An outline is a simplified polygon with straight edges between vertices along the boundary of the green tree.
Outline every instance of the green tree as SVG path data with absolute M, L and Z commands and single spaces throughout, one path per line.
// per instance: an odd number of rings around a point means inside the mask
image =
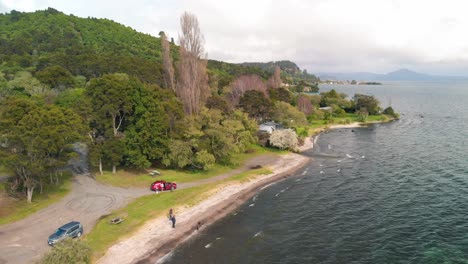
M 51 66 L 44 69 L 36 73 L 35 77 L 42 83 L 49 85 L 50 88 L 60 89 L 69 88 L 75 85 L 75 80 L 72 74 L 67 70 L 60 66 L 56 65 L 55 66 Z
M 379 114 L 381 109 L 379 105 L 380 105 L 379 101 L 373 96 L 369 95 L 359 94 L 355 94 L 353 98 L 353 99 L 355 103 L 356 110 L 359 110 L 364 109 L 371 115 L 377 115 Z
M 239 107 L 243 109 L 243 111 L 247 113 L 250 117 L 260 121 L 263 120 L 270 119 L 273 114 L 273 109 L 274 105 L 263 93 L 255 90 L 250 90 L 245 92 L 243 96 L 240 99 L 239 103 Z
M 280 123 L 287 127 L 293 127 L 295 128 L 307 125 L 308 123 L 305 114 L 296 108 L 289 104 L 284 102 L 276 102 L 275 105 L 274 115 L 273 115 L 275 120 Z
M 51 251 L 48 253 L 41 259 L 40 264 L 60 264 L 67 263 L 84 264 L 91 263 L 91 257 L 92 251 L 90 247 L 81 240 L 77 239 L 66 238 L 65 240 L 61 241 L 53 247 Z
M 93 113 L 91 125 L 94 131 L 93 136 L 94 140 L 98 137 L 102 137 L 106 141 L 113 142 L 109 144 L 104 143 L 104 146 L 121 151 L 119 140 L 123 137 L 123 131 L 127 117 L 134 111 L 134 105 L 133 96 L 141 84 L 138 80 L 131 78 L 126 74 L 107 74 L 100 78 L 92 79 L 89 86 L 86 91 L 86 95 L 90 98 Z M 112 162 L 112 170 L 115 174 L 118 163 L 122 158 L 123 152 L 114 153 L 104 150 L 106 156 L 105 159 Z
M 42 187 L 43 181 L 47 174 L 55 173 L 57 169 L 62 168 L 73 155 L 71 144 L 75 142 L 81 138 L 85 130 L 82 120 L 79 116 L 69 109 L 65 109 L 52 105 L 47 105 L 43 106 L 26 99 L 14 99 L 2 102 L 0 109 L 0 130 L 1 140 L 0 149 L 3 165 L 13 172 L 16 179 L 16 189 L 20 191 L 25 187 L 28 202 L 32 201 L 33 194 L 34 190 L 37 186 Z

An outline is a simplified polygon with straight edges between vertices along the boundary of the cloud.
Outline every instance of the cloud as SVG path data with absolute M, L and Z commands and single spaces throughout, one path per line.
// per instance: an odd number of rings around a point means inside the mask
M 197 15 L 206 40 L 206 49 L 210 58 L 234 62 L 290 59 L 311 71 L 364 71 L 387 72 L 404 66 L 416 70 L 420 69 L 434 73 L 448 73 L 461 74 L 468 65 L 468 34 L 464 33 L 468 25 L 468 16 L 464 15 L 468 7 L 468 2 L 461 0 L 353 0 L 292 0 L 288 1 L 276 0 L 239 0 L 235 1 L 209 0 L 179 0 L 175 1 L 151 0 L 118 1 L 104 0 L 100 1 L 90 0 L 73 1 L 47 0 L 0 0 L 0 8 L 15 9 L 26 11 L 46 8 L 50 6 L 64 12 L 84 17 L 105 17 L 156 36 L 161 29 L 177 40 L 180 14 L 185 10 Z

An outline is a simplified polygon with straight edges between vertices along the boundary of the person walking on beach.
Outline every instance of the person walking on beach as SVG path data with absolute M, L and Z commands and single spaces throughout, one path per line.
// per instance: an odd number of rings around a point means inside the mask
M 176 219 L 174 214 L 173 216 L 172 214 L 171 220 L 172 224 L 172 228 L 175 228 Z
M 170 221 L 172 219 L 173 213 L 173 208 L 170 208 L 168 217 Z

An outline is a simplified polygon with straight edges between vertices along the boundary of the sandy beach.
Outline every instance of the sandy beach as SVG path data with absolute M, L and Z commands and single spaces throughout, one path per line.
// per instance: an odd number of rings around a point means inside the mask
M 292 175 L 296 171 L 308 163 L 311 158 L 295 153 L 290 153 L 283 156 L 273 164 L 267 166 L 273 173 L 266 175 L 260 175 L 244 183 L 231 183 L 220 186 L 211 192 L 208 197 L 198 204 L 190 207 L 186 206 L 179 207 L 174 209 L 177 221 L 175 230 L 172 227 L 168 218 L 163 216 L 148 222 L 130 237 L 124 239 L 113 245 L 97 263 L 105 264 L 124 263 L 154 263 L 167 255 L 180 244 L 196 235 L 198 232 L 202 232 L 206 227 L 227 215 L 236 209 L 246 201 L 252 197 L 262 188 L 270 184 Z M 300 150 L 303 151 L 313 147 L 313 139 L 308 138 Z M 199 221 L 202 225 L 199 231 L 195 229 Z

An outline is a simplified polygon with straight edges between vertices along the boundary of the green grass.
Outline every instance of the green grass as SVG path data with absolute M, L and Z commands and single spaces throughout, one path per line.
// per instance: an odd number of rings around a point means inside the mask
M 60 186 L 52 186 L 44 188 L 42 195 L 37 187 L 34 192 L 32 203 L 28 203 L 26 199 L 14 200 L 8 197 L 0 198 L 1 199 L 6 199 L 0 202 L 2 209 L 0 212 L 0 225 L 10 223 L 24 218 L 62 199 L 71 190 L 71 186 L 72 182 L 70 173 L 66 173 L 62 179 Z M 0 183 L 0 194 L 5 192 L 5 185 Z
M 259 146 L 252 146 L 251 148 L 252 152 L 238 155 L 233 160 L 233 165 L 227 166 L 216 164 L 210 170 L 206 171 L 171 170 L 169 169 L 157 169 L 161 174 L 161 176 L 152 177 L 146 172 L 139 172 L 120 170 L 115 174 L 106 171 L 103 175 L 96 174 L 96 180 L 102 183 L 119 187 L 147 187 L 154 181 L 158 179 L 162 179 L 173 182 L 182 183 L 194 181 L 213 177 L 230 171 L 239 167 L 248 160 L 256 156 L 267 154 L 278 155 L 288 153 L 287 151 L 263 148 Z
M 234 182 L 243 182 L 248 180 L 253 177 L 263 174 L 268 174 L 272 172 L 266 168 L 263 168 L 238 174 L 230 178 L 214 183 L 202 185 L 186 189 L 183 189 L 172 192 L 166 192 L 144 196 L 137 199 L 124 208 L 114 211 L 112 214 L 102 217 L 90 233 L 86 235 L 85 240 L 90 245 L 93 250 L 93 257 L 95 260 L 103 255 L 107 249 L 121 239 L 129 236 L 133 233 L 147 221 L 166 214 L 170 208 L 174 208 L 183 205 L 192 206 L 200 202 L 209 195 L 210 191 L 223 184 Z M 109 220 L 116 217 L 124 217 L 125 221 L 117 225 L 113 225 L 109 224 Z
M 316 120 L 312 121 L 308 127 L 309 129 L 309 136 L 320 132 L 328 127 L 332 125 L 343 124 L 349 124 L 354 123 L 359 121 L 358 115 L 354 113 L 348 113 L 342 117 L 335 117 L 331 120 Z M 363 124 L 368 124 L 380 122 L 385 122 L 395 119 L 387 115 L 369 115 L 365 122 L 360 122 Z

